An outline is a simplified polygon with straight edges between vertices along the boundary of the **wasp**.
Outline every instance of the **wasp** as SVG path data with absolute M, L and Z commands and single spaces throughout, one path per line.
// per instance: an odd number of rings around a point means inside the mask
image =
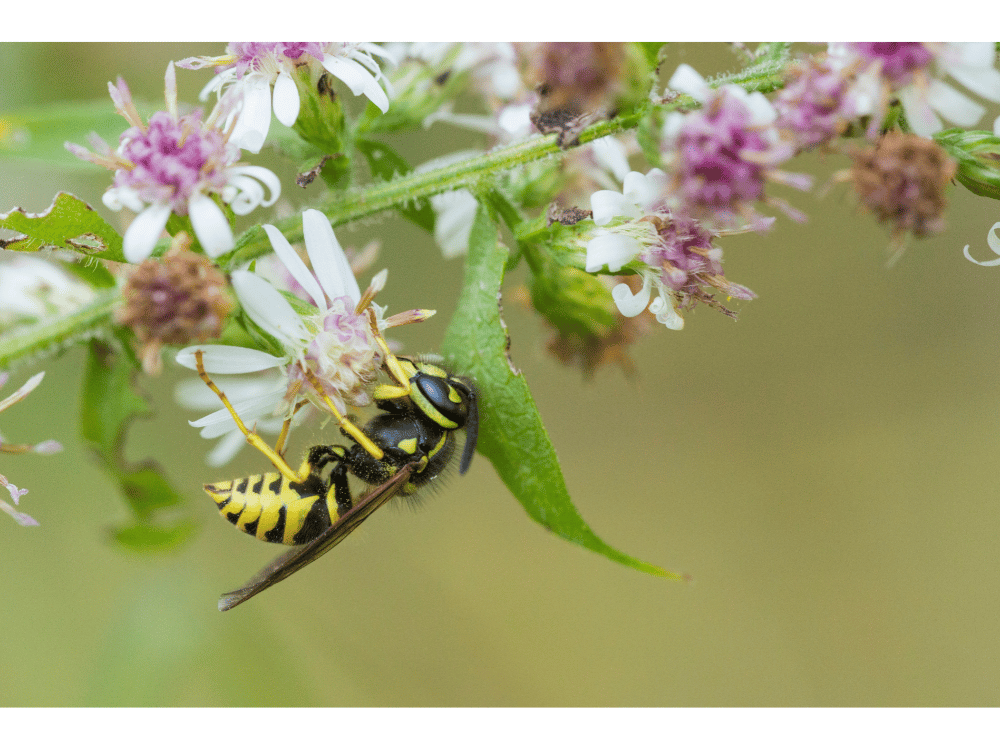
M 398 495 L 410 495 L 434 480 L 450 465 L 456 454 L 456 431 L 464 428 L 466 436 L 458 467 L 461 475 L 468 470 L 476 447 L 479 419 L 477 390 L 471 379 L 451 374 L 437 363 L 392 355 L 375 327 L 375 335 L 383 351 L 383 366 L 394 382 L 375 386 L 374 401 L 380 411 L 363 428 L 341 415 L 310 372 L 306 375 L 337 420 L 343 435 L 351 440 L 351 445 L 318 445 L 309 450 L 297 472 L 283 458 L 283 446 L 291 421 L 288 417 L 274 448 L 246 427 L 226 396 L 205 372 L 200 350 L 195 355 L 199 375 L 221 400 L 248 442 L 270 459 L 277 471 L 203 485 L 223 516 L 241 530 L 262 540 L 296 546 L 257 573 L 246 585 L 219 598 L 219 610 L 229 610 L 293 574 L 333 548 L 381 506 Z M 372 487 L 359 498 L 353 497 L 347 478 L 350 473 Z

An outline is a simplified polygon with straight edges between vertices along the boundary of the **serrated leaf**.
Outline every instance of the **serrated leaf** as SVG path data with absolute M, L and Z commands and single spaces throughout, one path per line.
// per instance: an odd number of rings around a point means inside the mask
M 486 207 L 480 205 L 471 234 L 465 279 L 456 314 L 449 326 L 442 348 L 444 354 L 451 358 L 457 371 L 475 377 L 481 393 L 479 451 L 491 461 L 502 480 L 534 520 L 561 537 L 630 567 L 658 576 L 679 579 L 679 575 L 634 558 L 606 544 L 589 527 L 572 504 L 554 449 L 544 428 L 525 379 L 509 359 L 507 332 L 498 302 L 507 252 L 499 242 L 498 230 Z
M 108 475 L 116 481 L 136 520 L 133 524 L 120 527 L 111 534 L 124 546 L 137 550 L 165 549 L 180 543 L 189 536 L 193 528 L 189 521 L 173 522 L 166 525 L 156 523 L 157 512 L 184 504 L 184 498 L 171 487 L 163 475 L 162 467 L 152 459 L 136 465 L 125 458 L 124 447 L 127 430 L 134 418 L 149 415 L 151 410 L 145 399 L 135 391 L 133 380 L 137 370 L 133 360 L 116 354 L 104 343 L 91 342 L 85 367 L 81 411 L 81 431 L 85 441 L 95 453 Z
M 358 139 L 355 145 L 360 152 L 364 155 L 374 176 L 387 181 L 395 177 L 409 173 L 412 169 L 407 161 L 395 151 L 383 143 L 369 140 Z M 435 214 L 429 202 L 422 200 L 411 206 L 402 207 L 398 209 L 401 215 L 427 231 L 433 233 L 435 224 Z
M 6 214 L 0 214 L 0 227 L 18 232 L 22 235 L 8 240 L 0 240 L 0 247 L 11 250 L 32 252 L 47 248 L 64 249 L 111 260 L 123 260 L 121 235 L 109 224 L 87 203 L 69 193 L 59 192 L 50 207 L 41 213 L 33 214 L 16 207 Z

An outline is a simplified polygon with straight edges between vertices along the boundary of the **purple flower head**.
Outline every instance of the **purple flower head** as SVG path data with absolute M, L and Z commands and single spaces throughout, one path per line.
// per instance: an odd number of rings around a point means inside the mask
M 852 80 L 841 70 L 835 70 L 823 57 L 811 57 L 806 61 L 790 65 L 785 86 L 775 99 L 775 107 L 778 113 L 777 127 L 789 132 L 800 148 L 807 149 L 829 141 L 838 136 L 856 115 L 856 102 L 851 90 Z
M 109 90 L 117 110 L 132 126 L 121 135 L 118 150 L 114 151 L 96 135 L 91 137 L 93 152 L 70 142 L 65 145 L 74 155 L 115 171 L 114 184 L 103 196 L 104 205 L 116 211 L 126 207 L 138 213 L 124 236 L 123 252 L 128 262 L 139 263 L 151 254 L 171 215 L 189 216 L 195 235 L 206 254 L 214 258 L 232 249 L 234 240 L 230 223 L 211 195 L 231 205 L 233 212 L 244 216 L 259 205 L 271 206 L 280 194 L 280 182 L 271 171 L 260 167 L 239 165 L 240 149 L 230 142 L 231 130 L 224 130 L 218 123 L 231 114 L 237 103 L 233 96 L 222 97 L 206 120 L 202 122 L 200 110 L 184 116 L 179 116 L 174 65 L 169 63 L 165 79 L 166 111 L 155 112 L 145 124 L 138 115 L 125 82 L 119 78 L 117 85 L 109 84 Z M 262 184 L 271 190 L 268 199 Z
M 928 137 L 944 127 L 943 119 L 967 128 L 976 125 L 985 113 L 986 108 L 942 79 L 949 75 L 976 95 L 994 102 L 1000 101 L 1000 72 L 994 68 L 995 50 L 992 43 L 982 42 L 917 43 L 883 42 L 884 43 L 830 44 L 827 50 L 831 64 L 853 80 L 852 93 L 856 103 L 858 115 L 871 115 L 871 121 L 867 135 L 873 141 L 877 139 L 891 104 L 897 100 L 902 106 L 910 129 L 919 136 Z
M 861 59 L 870 63 L 877 63 L 883 76 L 895 87 L 901 87 L 911 82 L 915 73 L 928 67 L 935 55 L 922 43 L 912 42 L 864 42 L 848 44 Z
M 237 78 L 241 78 L 247 71 L 256 71 L 264 69 L 283 57 L 293 61 L 298 61 L 300 57 L 307 54 L 322 62 L 324 43 L 318 42 L 232 42 L 227 45 L 227 51 L 231 57 L 235 57 L 235 61 L 227 65 L 218 65 L 214 71 L 219 74 L 228 68 L 234 69 Z M 183 67 L 193 67 L 192 63 Z
M 670 86 L 689 94 L 703 102 L 703 108 L 684 114 L 672 113 L 664 124 L 664 145 L 670 149 L 673 203 L 677 213 L 696 217 L 722 229 L 731 228 L 749 220 L 762 230 L 764 226 L 751 204 L 765 200 L 766 181 L 777 179 L 805 188 L 809 185 L 808 179 L 779 172 L 775 167 L 794 154 L 794 147 L 781 139 L 774 124 L 778 113 L 760 93 L 748 94 L 740 87 L 730 85 L 714 90 L 689 66 L 682 65 L 671 79 Z
M 173 212 L 181 216 L 187 215 L 189 201 L 196 192 L 222 192 L 227 182 L 226 168 L 239 159 L 239 149 L 227 143 L 222 133 L 202 124 L 200 109 L 177 120 L 165 111 L 153 113 L 146 128 L 134 126 L 121 135 L 118 155 L 132 165 L 115 171 L 114 187 L 131 189 L 144 203 L 168 203 Z
M 605 190 L 594 193 L 591 198 L 594 220 L 599 228 L 588 242 L 585 269 L 592 273 L 606 266 L 613 274 L 627 265 L 644 280 L 642 289 L 634 294 L 624 282 L 611 291 L 620 313 L 627 317 L 637 316 L 648 308 L 662 324 L 675 330 L 683 327 L 684 321 L 680 313 L 701 301 L 733 317 L 732 312 L 714 299 L 713 292 L 717 290 L 737 299 L 753 299 L 756 295 L 745 287 L 729 282 L 725 277 L 722 264 L 722 250 L 713 245 L 717 235 L 696 219 L 671 210 L 661 199 L 666 175 L 656 168 L 645 175 L 634 172 L 625 177 L 623 193 Z

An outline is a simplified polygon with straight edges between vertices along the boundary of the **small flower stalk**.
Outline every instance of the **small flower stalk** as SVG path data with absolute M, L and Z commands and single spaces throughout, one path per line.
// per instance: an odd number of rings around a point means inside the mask
M 109 90 L 117 110 L 132 126 L 122 134 L 116 151 L 96 135 L 91 136 L 92 151 L 70 142 L 65 147 L 78 157 L 115 171 L 113 186 L 103 196 L 104 205 L 115 211 L 128 208 L 137 214 L 125 234 L 123 252 L 128 262 L 137 263 L 149 257 L 172 215 L 187 218 L 200 245 L 208 256 L 214 258 L 234 248 L 234 239 L 229 220 L 220 204 L 227 205 L 236 215 L 246 215 L 257 207 L 273 205 L 280 194 L 280 183 L 272 171 L 261 167 L 239 164 L 240 149 L 230 141 L 234 124 L 225 127 L 222 122 L 237 104 L 233 97 L 223 97 L 204 122 L 199 109 L 185 116 L 179 115 L 174 67 L 169 63 L 165 80 L 166 110 L 155 113 L 143 124 L 134 106 L 129 89 L 121 78 L 116 85 L 109 84 Z
M 0 475 L 0 485 L 7 490 L 14 504 L 14 507 L 0 498 L 0 509 L 12 517 L 21 526 L 35 526 L 39 523 L 30 516 L 15 509 L 21 497 L 29 491 L 24 488 L 19 488 L 9 481 L 4 475 Z M 4 441 L 0 437 L 0 453 L 9 454 L 18 454 L 32 452 L 43 454 L 48 454 L 62 450 L 62 445 L 52 439 L 36 444 L 12 444 Z M 20 388 L 11 395 L 0 401 L 0 413 L 27 397 L 41 382 L 45 373 L 41 372 L 33 376 Z M 0 388 L 4 385 L 10 376 L 6 373 L 0 373 Z

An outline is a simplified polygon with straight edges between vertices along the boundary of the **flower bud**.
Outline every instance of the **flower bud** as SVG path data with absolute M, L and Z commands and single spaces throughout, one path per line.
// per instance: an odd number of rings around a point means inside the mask
M 959 164 L 955 179 L 972 192 L 981 196 L 1000 200 L 1000 138 L 986 131 L 966 131 L 957 127 L 937 133 L 933 139 Z

